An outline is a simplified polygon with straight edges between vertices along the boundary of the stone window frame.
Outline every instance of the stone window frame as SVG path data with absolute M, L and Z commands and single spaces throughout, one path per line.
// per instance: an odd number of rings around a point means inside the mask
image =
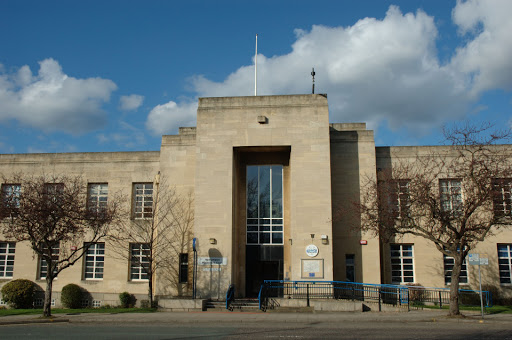
M 414 262 L 414 243 L 395 243 L 390 245 L 390 252 L 391 274 L 391 282 L 394 284 L 408 284 L 415 283 Z M 406 268 L 406 266 L 410 266 L 410 268 Z M 400 280 L 396 280 L 396 278 L 400 278 Z M 399 274 L 397 276 L 394 272 Z
M 463 195 L 462 180 L 458 178 L 444 178 L 439 180 L 439 191 L 440 197 L 441 211 L 448 212 L 455 214 L 461 214 L 463 210 Z
M 132 219 L 149 219 L 153 218 L 153 202 L 154 186 L 152 182 L 140 182 L 138 183 L 133 183 L 133 191 L 132 214 Z
M 445 254 L 443 254 L 443 261 L 444 275 L 445 285 L 451 285 L 451 276 L 454 263 L 454 258 Z M 464 259 L 462 265 L 459 282 L 460 285 L 469 285 L 468 265 L 466 259 Z
M 145 266 L 149 266 L 149 255 L 150 248 L 148 243 L 130 243 L 130 277 L 130 281 L 149 281 L 149 275 L 147 270 L 143 270 Z
M 15 258 L 16 242 L 0 242 L 0 279 L 9 279 L 13 277 Z
M 91 243 L 84 245 L 87 249 L 84 258 L 84 280 L 103 280 L 104 275 L 105 253 L 105 243 L 101 242 Z
M 95 213 L 99 213 L 103 211 L 107 208 L 108 200 L 108 183 L 88 183 L 87 190 L 87 206 L 88 210 Z
M 16 208 L 19 208 L 20 203 L 21 185 L 22 184 L 14 183 L 5 183 L 1 185 L 1 200 L 0 204 L 5 205 L 9 204 L 12 202 L 14 202 Z M 11 211 L 15 214 L 11 216 L 1 216 L 4 217 L 16 217 L 17 215 L 15 211 Z
M 497 244 L 498 266 L 500 281 L 500 285 L 508 286 L 512 285 L 512 244 L 503 244 L 499 243 L 501 244 Z
M 493 181 L 493 205 L 494 215 L 497 217 L 505 217 L 512 218 L 512 178 L 494 178 Z
M 38 273 L 39 273 L 38 277 L 41 281 L 46 279 L 47 270 L 47 266 L 46 262 L 41 255 L 39 255 L 38 268 Z M 52 247 L 52 256 L 54 260 L 58 261 L 59 257 L 60 249 L 60 245 L 59 243 L 56 247 Z

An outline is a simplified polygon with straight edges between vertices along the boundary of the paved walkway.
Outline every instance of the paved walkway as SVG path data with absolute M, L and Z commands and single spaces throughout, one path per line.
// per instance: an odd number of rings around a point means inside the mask
M 206 323 L 256 323 L 260 322 L 271 323 L 296 323 L 329 322 L 337 323 L 342 322 L 375 322 L 398 323 L 418 322 L 487 323 L 510 323 L 512 328 L 512 314 L 501 314 L 485 315 L 484 320 L 481 320 L 481 315 L 471 312 L 466 314 L 465 318 L 450 318 L 446 316 L 446 311 L 428 310 L 418 310 L 409 312 L 353 312 L 297 313 L 271 313 L 219 312 L 167 312 L 145 313 L 127 313 L 119 314 L 97 313 L 71 314 L 55 314 L 53 320 L 42 319 L 39 315 L 24 315 L 0 317 L 0 325 L 34 323 L 68 322 L 73 323 L 95 323 L 138 324 L 142 323 L 149 324 L 156 324 L 177 323 L 181 324 Z

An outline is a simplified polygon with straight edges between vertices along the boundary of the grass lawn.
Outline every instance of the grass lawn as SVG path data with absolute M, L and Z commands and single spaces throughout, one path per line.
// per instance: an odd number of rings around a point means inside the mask
M 149 313 L 156 312 L 156 308 L 94 308 L 76 309 L 72 309 L 52 308 L 51 310 L 52 314 L 67 314 L 90 313 L 108 313 L 112 314 L 119 313 Z M 43 309 L 0 309 L 0 316 L 19 315 L 32 315 L 43 314 Z
M 512 313 L 512 306 L 508 306 L 494 305 L 496 306 L 488 307 L 484 307 L 484 312 L 487 314 L 511 313 Z M 460 310 L 462 311 L 466 310 L 467 311 L 480 311 L 482 307 L 478 306 L 459 306 Z M 424 305 L 423 308 L 435 309 L 439 309 L 439 307 L 438 306 L 428 305 Z M 448 310 L 450 306 L 446 305 L 443 305 L 442 308 L 444 310 Z

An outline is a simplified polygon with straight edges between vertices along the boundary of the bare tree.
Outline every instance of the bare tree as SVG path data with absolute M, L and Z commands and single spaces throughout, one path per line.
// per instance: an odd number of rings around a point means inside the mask
M 2 186 L 2 200 L 0 206 L 0 214 L 3 234 L 7 237 L 18 242 L 28 241 L 46 269 L 45 277 L 46 285 L 43 313 L 45 317 L 51 316 L 51 302 L 53 281 L 61 271 L 73 265 L 84 256 L 91 244 L 100 241 L 108 232 L 108 226 L 119 218 L 119 204 L 121 199 L 110 199 L 102 204 L 101 209 L 90 209 L 87 204 L 87 184 L 79 177 L 61 176 L 55 175 L 25 176 L 18 174 L 8 178 L 4 178 Z
M 159 174 L 153 185 L 144 187 L 134 187 L 135 204 L 140 203 L 137 199 L 138 195 L 146 195 L 144 201 L 145 206 L 138 208 L 134 206 L 132 210 L 132 219 L 127 220 L 115 227 L 109 236 L 109 240 L 116 257 L 128 260 L 130 264 L 130 279 L 135 280 L 148 280 L 148 298 L 150 306 L 154 306 L 154 278 L 158 270 L 168 275 L 179 292 L 180 254 L 188 254 L 194 220 L 193 199 L 191 194 L 181 194 L 173 187 L 167 185 L 165 180 L 160 180 Z
M 376 179 L 371 179 L 363 186 L 360 201 L 356 205 L 361 217 L 361 229 L 377 234 L 385 241 L 396 235 L 404 235 L 408 234 L 424 238 L 432 242 L 441 253 L 454 259 L 454 264 L 451 276 L 449 315 L 459 315 L 459 281 L 463 262 L 469 252 L 480 242 L 500 228 L 511 226 L 511 202 L 510 191 L 512 183 L 512 157 L 511 146 L 498 144 L 510 139 L 511 134 L 509 130 L 493 131 L 493 126 L 489 124 L 478 126 L 466 124 L 443 129 L 450 146 L 430 147 L 412 159 L 404 159 L 405 155 L 398 155 L 389 168 L 380 169 Z

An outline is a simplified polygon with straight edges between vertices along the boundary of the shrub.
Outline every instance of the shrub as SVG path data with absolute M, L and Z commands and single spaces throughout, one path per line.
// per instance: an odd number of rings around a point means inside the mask
M 82 292 L 81 288 L 77 285 L 75 284 L 68 284 L 62 288 L 61 295 L 61 301 L 64 306 L 68 308 L 74 309 L 81 308 Z
M 119 296 L 120 304 L 122 308 L 129 308 L 132 304 L 133 298 L 131 294 L 127 292 L 122 292 L 124 293 L 120 293 Z
M 421 303 L 425 301 L 426 295 L 425 289 L 421 284 L 418 283 L 414 284 L 408 284 L 409 296 L 409 300 L 415 302 Z
M 503 296 L 502 298 L 501 290 L 498 286 L 490 284 L 485 284 L 483 285 L 482 286 L 482 290 L 485 291 L 489 291 L 491 295 L 492 303 L 496 305 L 502 305 L 503 303 Z M 486 302 L 485 299 L 485 295 L 484 298 L 484 303 Z
M 11 281 L 4 285 L 1 290 L 3 300 L 11 306 L 17 309 L 24 308 L 32 308 L 36 286 L 34 282 L 24 279 L 18 279 Z

